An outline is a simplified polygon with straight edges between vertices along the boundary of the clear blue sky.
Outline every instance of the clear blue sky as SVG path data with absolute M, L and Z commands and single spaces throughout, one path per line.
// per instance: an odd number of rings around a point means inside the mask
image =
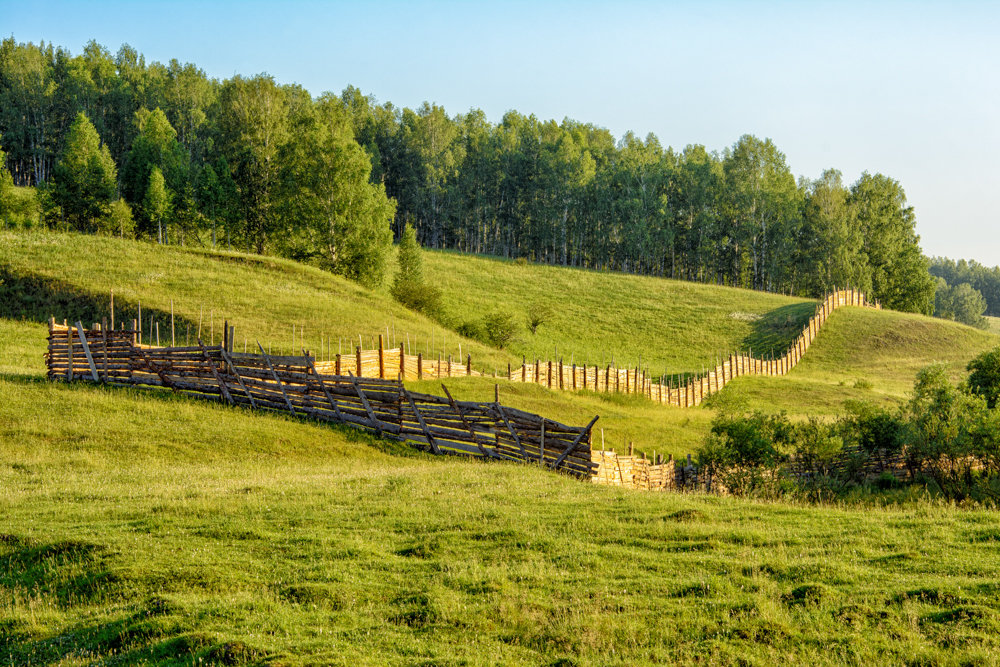
M 746 132 L 775 140 L 795 174 L 816 177 L 827 167 L 839 168 L 849 184 L 865 170 L 886 174 L 900 180 L 915 211 L 925 253 L 1000 263 L 1000 3 L 750 2 L 352 2 L 41 2 L 0 0 L 0 35 L 23 41 L 49 41 L 77 53 L 93 38 L 113 52 L 128 42 L 150 60 L 192 62 L 216 78 L 267 71 L 282 83 L 299 83 L 315 94 L 342 90 L 348 83 L 398 106 L 415 107 L 425 100 L 443 105 L 452 115 L 478 106 L 495 122 L 509 109 L 560 120 L 567 117 L 609 128 L 618 137 L 630 129 L 641 136 L 653 131 L 664 144 L 679 148 L 695 142 L 720 151 Z

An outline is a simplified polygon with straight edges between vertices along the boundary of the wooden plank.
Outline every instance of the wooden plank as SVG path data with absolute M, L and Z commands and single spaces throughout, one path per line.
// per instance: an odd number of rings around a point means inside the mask
M 102 325 L 101 329 L 103 340 L 103 381 L 107 383 L 108 377 L 108 339 L 106 321 L 102 321 Z
M 310 369 L 314 375 L 322 390 L 327 400 L 330 404 L 338 418 L 343 421 L 343 416 L 338 405 L 330 393 L 322 378 L 317 371 L 314 363 L 312 357 L 307 357 Z
M 527 461 L 528 456 L 524 446 L 518 434 L 509 421 L 503 406 L 497 403 L 496 407 L 498 412 L 518 447 L 520 451 L 523 460 Z
M 257 407 L 253 397 L 245 384 L 232 359 L 227 351 L 223 348 L 222 355 L 228 366 L 231 374 L 235 377 L 237 381 L 247 396 L 253 408 Z
M 469 423 L 461 407 L 457 404 L 444 384 L 442 383 L 442 387 L 452 407 L 457 413 L 468 430 L 472 438 L 472 442 L 477 446 L 484 457 L 490 458 L 491 454 L 481 444 L 476 436 L 476 434 L 472 427 Z
M 419 424 L 432 449 L 435 454 L 442 454 L 441 450 L 438 444 L 424 420 L 422 415 L 416 405 L 410 392 L 404 388 L 402 389 Z
M 585 430 L 579 434 L 573 442 L 568 446 L 563 451 L 550 467 L 555 470 L 563 461 L 576 447 L 583 438 L 585 434 L 589 434 L 593 426 L 599 418 L 599 416 L 595 416 L 587 426 Z
M 382 434 L 381 424 L 375 415 L 365 394 L 361 387 L 357 381 L 357 377 L 350 373 L 350 378 L 357 393 L 362 402 L 375 430 L 377 435 L 381 436 Z
M 292 415 L 296 415 L 296 411 L 288 397 L 284 387 L 271 362 L 270 358 L 266 353 L 258 341 L 258 347 L 268 367 L 273 378 L 281 391 L 287 406 Z
M 215 366 L 214 360 L 209 356 L 206 348 L 199 337 L 198 341 L 202 351 L 203 358 L 208 365 L 215 380 L 218 384 L 221 393 L 228 403 L 233 404 L 235 403 L 227 388 L 222 378 L 219 374 Z
M 93 359 L 87 339 L 81 322 L 79 320 L 76 324 L 78 334 L 90 368 L 92 378 L 95 382 L 99 382 L 99 378 L 95 363 Z

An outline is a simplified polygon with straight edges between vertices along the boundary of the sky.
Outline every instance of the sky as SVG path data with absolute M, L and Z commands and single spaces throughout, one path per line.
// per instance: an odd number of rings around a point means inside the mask
M 615 135 L 655 133 L 666 147 L 699 144 L 720 152 L 746 133 L 774 140 L 795 175 L 816 178 L 827 168 L 839 169 L 850 184 L 865 171 L 882 173 L 900 181 L 913 207 L 924 253 L 1000 265 L 1000 2 L 632 2 L 419 2 L 153 2 L 45 2 L 0 0 L 0 36 L 23 42 L 51 42 L 78 54 L 92 38 L 114 53 L 125 42 L 151 60 L 192 62 L 214 78 L 270 73 L 281 83 L 298 83 L 315 95 L 353 85 L 383 102 L 414 108 L 426 101 L 442 105 L 452 115 L 478 107 L 495 123 L 511 108 L 544 119 L 572 119 L 607 128 Z

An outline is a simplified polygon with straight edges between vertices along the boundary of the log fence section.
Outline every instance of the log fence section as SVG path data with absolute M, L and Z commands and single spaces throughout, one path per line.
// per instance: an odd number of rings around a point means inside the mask
M 833 311 L 845 305 L 881 309 L 880 303 L 869 301 L 863 293 L 855 289 L 835 290 L 824 299 L 786 352 L 778 358 L 756 358 L 747 353 L 731 354 L 717 363 L 715 367 L 701 374 L 684 379 L 654 381 L 643 369 L 607 366 L 566 364 L 561 361 L 523 361 L 522 365 L 507 369 L 506 379 L 511 382 L 533 383 L 552 388 L 571 390 L 584 389 L 599 392 L 640 394 L 657 403 L 679 407 L 693 407 L 699 405 L 705 398 L 720 391 L 734 378 L 745 375 L 780 376 L 786 374 L 798 364 Z
M 231 334 L 220 345 L 205 345 L 199 338 L 197 346 L 162 348 L 138 345 L 138 328 L 113 330 L 97 325 L 85 330 L 82 323 L 61 326 L 50 320 L 46 359 L 49 379 L 81 380 L 126 386 L 140 385 L 160 387 L 253 409 L 283 412 L 329 422 L 342 423 L 392 439 L 408 442 L 436 453 L 452 454 L 533 463 L 582 478 L 591 478 L 598 465 L 591 458 L 591 433 L 596 417 L 585 427 L 570 426 L 527 412 L 494 403 L 458 401 L 445 390 L 447 397 L 411 392 L 404 387 L 398 371 L 396 379 L 370 378 L 344 367 L 344 374 L 331 374 L 308 353 L 301 356 L 279 356 L 233 352 Z M 383 356 L 381 373 L 389 372 Z M 399 357 L 394 368 L 403 369 Z M 468 366 L 455 365 L 468 372 Z

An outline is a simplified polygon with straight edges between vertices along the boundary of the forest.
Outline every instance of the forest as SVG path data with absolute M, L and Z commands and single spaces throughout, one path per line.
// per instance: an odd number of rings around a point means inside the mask
M 78 56 L 51 44 L 17 43 L 12 36 L 0 43 L 0 144 L 6 164 L 0 202 L 5 223 L 19 219 L 55 228 L 135 236 L 163 243 L 215 245 L 306 260 L 369 285 L 386 282 L 391 243 L 411 224 L 421 245 L 554 264 L 655 275 L 815 297 L 837 286 L 857 286 L 889 308 L 954 317 L 967 283 L 993 312 L 1000 310 L 998 271 L 946 260 L 925 259 L 902 184 L 887 175 L 867 172 L 849 185 L 834 168 L 813 179 L 794 177 L 783 153 L 772 141 L 745 134 L 720 152 L 692 144 L 680 150 L 662 146 L 655 135 L 613 137 L 608 130 L 575 120 L 546 121 L 511 110 L 493 124 L 480 109 L 454 114 L 427 102 L 415 110 L 379 102 L 354 87 L 314 96 L 298 85 L 281 84 L 266 74 L 217 81 L 193 64 L 151 62 L 126 44 L 114 54 L 92 40 Z M 26 203 L 11 186 L 33 187 L 34 196 Z M 944 284 L 955 293 L 939 303 Z

